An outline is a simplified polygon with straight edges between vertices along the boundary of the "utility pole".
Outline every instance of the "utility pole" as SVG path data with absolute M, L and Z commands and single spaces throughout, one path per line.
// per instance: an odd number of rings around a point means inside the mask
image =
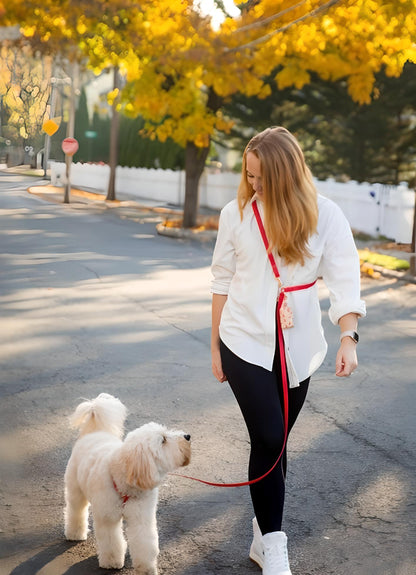
M 57 94 L 57 89 L 56 91 L 58 80 L 52 75 L 51 80 L 50 106 L 49 117 L 50 119 L 54 117 L 55 113 Z M 48 176 L 47 175 L 47 170 L 50 152 L 51 135 L 47 134 L 45 136 L 44 154 L 43 163 L 44 177 Z
M 75 60 L 72 64 L 72 79 L 70 91 L 69 114 L 67 129 L 67 138 L 74 138 L 76 99 L 78 92 L 79 66 Z M 63 203 L 70 203 L 70 190 L 71 186 L 70 181 L 70 174 L 72 162 L 72 155 L 67 154 L 65 157 L 66 165 L 66 179 Z

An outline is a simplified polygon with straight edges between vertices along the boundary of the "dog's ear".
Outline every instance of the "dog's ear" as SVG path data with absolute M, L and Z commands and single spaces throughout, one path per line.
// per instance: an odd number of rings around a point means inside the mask
M 138 487 L 147 490 L 155 488 L 160 483 L 160 477 L 153 457 L 151 451 L 144 446 L 140 444 L 126 454 L 126 480 L 129 485 Z

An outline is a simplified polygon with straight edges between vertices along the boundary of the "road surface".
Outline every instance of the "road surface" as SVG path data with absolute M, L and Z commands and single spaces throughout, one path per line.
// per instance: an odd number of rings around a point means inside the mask
M 218 384 L 211 374 L 209 350 L 210 306 L 209 280 L 212 242 L 170 239 L 155 234 L 155 217 L 148 213 L 136 218 L 120 218 L 115 210 L 102 210 L 89 203 L 64 205 L 47 202 L 26 192 L 33 180 L 0 172 L 0 362 L 0 429 L 1 433 L 0 510 L 0 573 L 18 575 L 94 575 L 103 572 L 98 566 L 92 538 L 76 545 L 63 540 L 63 474 L 75 436 L 66 419 L 82 398 L 91 398 L 104 391 L 118 396 L 129 408 L 128 431 L 152 419 L 184 430 L 193 437 L 193 460 L 186 472 L 205 479 L 224 482 L 245 480 L 249 445 L 242 419 L 227 384 Z M 416 286 L 392 279 L 363 279 L 363 295 L 368 305 L 368 318 L 360 322 L 359 367 L 352 378 L 339 380 L 333 374 L 338 331 L 327 320 L 328 297 L 324 286 L 320 286 L 325 328 L 330 345 L 327 360 L 314 377 L 305 407 L 290 440 L 285 529 L 289 537 L 289 551 L 293 575 L 415 575 L 416 569 L 415 512 L 415 472 Z M 257 574 L 261 570 L 248 560 L 252 512 L 247 488 L 213 488 L 172 476 L 161 486 L 158 516 L 161 551 L 159 565 L 161 575 Z M 129 558 L 120 575 L 133 574 Z

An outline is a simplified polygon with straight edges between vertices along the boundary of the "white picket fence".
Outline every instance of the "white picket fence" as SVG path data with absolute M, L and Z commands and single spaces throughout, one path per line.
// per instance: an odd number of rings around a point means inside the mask
M 415 204 L 415 192 L 403 184 L 396 187 L 379 184 L 359 183 L 353 181 L 342 183 L 329 179 L 315 182 L 320 193 L 336 202 L 344 212 L 353 229 L 375 237 L 384 236 L 400 243 L 411 243 L 412 234 Z M 164 204 L 183 205 L 185 193 L 185 174 L 181 171 L 118 167 L 116 173 L 116 194 L 119 198 L 124 194 L 143 200 Z M 239 174 L 228 172 L 215 173 L 207 169 L 200 180 L 199 201 L 201 206 L 219 210 L 229 201 L 235 197 L 240 178 Z M 73 163 L 71 170 L 71 185 L 92 188 L 106 194 L 109 176 L 109 166 L 102 164 L 89 164 Z M 63 185 L 65 177 L 65 163 L 51 162 L 51 184 L 56 185 Z

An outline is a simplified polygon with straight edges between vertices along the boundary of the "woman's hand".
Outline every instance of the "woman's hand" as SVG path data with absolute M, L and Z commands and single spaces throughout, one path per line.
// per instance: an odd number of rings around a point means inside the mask
M 222 364 L 220 352 L 220 343 L 219 328 L 222 311 L 227 299 L 227 295 L 217 294 L 213 294 L 212 299 L 212 319 L 211 342 L 212 370 L 213 374 L 219 382 L 223 382 L 227 380 L 222 368 Z
M 228 380 L 224 373 L 222 368 L 222 364 L 220 352 L 219 348 L 217 348 L 212 350 L 212 371 L 214 375 L 219 382 L 223 382 Z
M 356 342 L 349 336 L 343 337 L 336 357 L 335 372 L 336 376 L 341 377 L 349 377 L 354 371 L 358 364 L 356 350 Z M 358 319 L 358 315 L 353 312 L 346 314 L 339 319 L 340 334 L 346 331 L 357 331 Z
M 351 375 L 357 367 L 358 363 L 356 349 L 356 344 L 352 338 L 348 337 L 344 337 L 341 342 L 338 352 L 336 356 L 336 370 L 335 374 L 339 377 L 347 377 Z

